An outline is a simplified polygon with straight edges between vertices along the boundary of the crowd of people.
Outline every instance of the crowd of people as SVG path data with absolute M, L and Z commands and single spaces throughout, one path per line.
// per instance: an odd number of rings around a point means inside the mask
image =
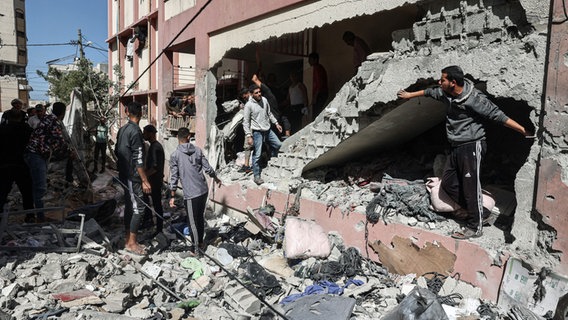
M 142 106 L 136 102 L 131 102 L 125 107 L 125 112 L 128 117 L 128 122 L 118 130 L 115 150 L 119 180 L 125 192 L 124 198 L 125 204 L 124 218 L 125 232 L 125 250 L 132 254 L 141 255 L 147 254 L 144 246 L 138 242 L 137 235 L 141 226 L 152 227 L 156 216 L 156 234 L 162 231 L 164 215 L 162 204 L 162 194 L 164 175 L 165 154 L 163 147 L 156 139 L 157 129 L 152 125 L 147 125 L 141 130 L 139 125 L 142 114 Z M 204 217 L 208 188 L 203 172 L 211 176 L 218 185 L 222 185 L 200 148 L 190 142 L 190 132 L 188 128 L 183 127 L 178 129 L 177 135 L 179 143 L 177 149 L 170 155 L 170 174 L 169 189 L 171 193 L 170 206 L 175 208 L 175 193 L 180 182 L 183 187 L 183 195 L 188 224 L 194 247 L 190 251 L 197 255 L 203 247 L 205 222 Z M 144 148 L 144 140 L 149 141 L 149 149 Z
M 14 99 L 10 110 L 3 113 L 0 124 L 0 147 L 11 151 L 0 154 L 0 169 L 3 173 L 0 177 L 0 208 L 4 209 L 13 186 L 15 182 L 22 196 L 22 205 L 24 210 L 44 208 L 44 202 L 48 188 L 48 165 L 51 159 L 73 159 L 77 156 L 70 144 L 62 122 L 66 111 L 66 105 L 58 101 L 51 106 L 51 112 L 46 112 L 46 106 L 38 105 L 23 112 L 24 103 L 18 99 Z M 117 158 L 118 179 L 125 191 L 124 200 L 125 250 L 133 254 L 141 255 L 146 254 L 146 250 L 138 241 L 138 232 L 141 226 L 153 227 L 156 216 L 156 227 L 155 234 L 162 232 L 164 213 L 162 202 L 165 156 L 163 147 L 157 140 L 157 128 L 152 125 L 147 125 L 141 130 L 139 125 L 142 114 L 142 105 L 136 102 L 131 102 L 124 108 L 129 121 L 119 129 L 114 152 Z M 189 142 L 190 135 L 189 128 L 180 128 L 177 133 L 179 145 L 170 158 L 170 170 L 171 176 L 169 188 L 172 192 L 170 206 L 175 207 L 174 194 L 180 181 L 183 187 L 184 201 L 188 217 L 188 224 L 192 231 L 191 235 L 195 246 L 192 252 L 198 253 L 198 249 L 203 247 L 204 225 L 204 213 L 208 190 L 207 183 L 202 172 L 208 173 L 220 186 L 220 181 L 201 150 Z M 105 118 L 100 118 L 98 124 L 88 132 L 95 135 L 94 172 L 98 171 L 99 159 L 102 165 L 99 173 L 104 172 L 108 140 L 108 129 Z M 46 222 L 44 213 L 39 212 L 26 215 L 25 223 Z M 149 143 L 147 148 L 144 141 Z
M 12 188 L 13 182 L 17 185 L 22 196 L 22 204 L 24 210 L 44 208 L 44 199 L 47 189 L 47 166 L 51 157 L 63 158 L 76 156 L 71 150 L 68 142 L 64 137 L 64 128 L 61 121 L 65 115 L 66 105 L 58 101 L 52 105 L 50 114 L 45 112 L 46 106 L 39 104 L 32 108 L 28 112 L 22 111 L 24 104 L 20 99 L 13 99 L 11 103 L 12 108 L 3 113 L 0 123 L 0 147 L 4 150 L 10 150 L 10 152 L 5 152 L 0 155 L 0 169 L 3 173 L 0 177 L 0 210 L 4 210 L 8 195 Z M 25 222 L 45 222 L 45 214 L 39 210 L 36 214 L 26 214 Z

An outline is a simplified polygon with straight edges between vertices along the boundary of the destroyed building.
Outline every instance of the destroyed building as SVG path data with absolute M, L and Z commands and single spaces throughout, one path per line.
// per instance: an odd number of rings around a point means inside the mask
M 247 206 L 256 207 L 268 193 L 278 212 L 290 205 L 289 185 L 291 180 L 302 177 L 326 183 L 332 168 L 354 170 L 353 162 L 363 158 L 370 159 L 421 145 L 425 157 L 443 153 L 444 140 L 440 126 L 445 113 L 437 103 L 425 98 L 408 101 L 397 100 L 396 93 L 401 88 L 421 89 L 435 84 L 443 67 L 452 64 L 460 65 L 470 79 L 510 116 L 537 133 L 537 139 L 530 142 L 497 127 L 491 132 L 489 170 L 496 171 L 491 182 L 505 185 L 506 200 L 513 196 L 511 230 L 495 236 L 495 245 L 474 242 L 455 242 L 439 230 L 428 230 L 399 223 L 379 224 L 368 227 L 368 241 L 390 243 L 394 235 L 411 239 L 420 246 L 433 241 L 451 250 L 456 256 L 454 271 L 461 273 L 462 278 L 482 288 L 484 296 L 495 301 L 503 271 L 501 264 L 510 256 L 517 256 L 536 266 L 547 266 L 564 275 L 568 270 L 563 253 L 566 249 L 565 207 L 564 146 L 562 75 L 565 67 L 562 49 L 564 44 L 559 37 L 563 19 L 560 1 L 457 1 L 272 1 L 261 6 L 252 1 L 219 2 L 170 0 L 165 2 L 142 1 L 138 4 L 109 0 L 109 39 L 111 64 L 121 64 L 126 82 L 138 80 L 138 88 L 125 96 L 123 103 L 133 99 L 148 105 L 148 122 L 164 124 L 164 100 L 168 91 L 195 92 L 197 106 L 196 143 L 207 148 L 210 160 L 222 170 L 229 165 L 224 161 L 223 139 L 215 122 L 223 111 L 219 103 L 235 99 L 239 88 L 250 83 L 248 78 L 257 70 L 285 79 L 289 69 L 303 69 L 303 80 L 310 90 L 312 81 L 306 54 L 316 50 L 328 72 L 330 95 L 325 111 L 285 142 L 277 159 L 271 159 L 265 171 L 270 186 L 257 187 L 243 179 L 214 192 L 212 200 L 232 210 L 245 211 Z M 317 221 L 328 231 L 336 230 L 351 244 L 365 251 L 364 208 L 372 196 L 354 199 L 351 207 L 330 205 L 325 186 L 317 190 L 305 191 L 300 201 L 301 215 Z M 346 29 L 352 31 L 367 41 L 373 52 L 355 72 L 351 63 L 351 48 L 342 43 L 341 36 Z M 135 55 L 132 61 L 125 60 L 127 41 L 135 38 Z M 161 137 L 170 150 L 177 143 L 162 130 Z M 380 180 L 384 167 L 368 176 Z M 432 170 L 433 158 L 423 161 Z M 395 178 L 424 178 L 404 175 Z M 504 260 L 496 266 L 494 260 Z
M 177 95 L 196 95 L 195 142 L 206 150 L 210 161 L 221 174 L 226 186 L 210 191 L 212 209 L 220 213 L 247 212 L 247 208 L 258 208 L 270 202 L 278 213 L 297 213 L 301 219 L 314 220 L 325 232 L 339 234 L 346 247 L 353 247 L 398 274 L 436 272 L 455 275 L 478 288 L 480 297 L 495 302 L 500 296 L 506 269 L 521 261 L 536 270 L 547 268 L 559 275 L 568 275 L 566 225 L 565 130 L 564 125 L 566 57 L 564 35 L 567 19 L 562 1 L 515 0 L 414 1 L 338 0 L 309 1 L 301 0 L 258 1 L 144 0 L 136 2 L 109 0 L 109 64 L 120 65 L 125 84 L 136 82 L 136 86 L 122 97 L 122 105 L 134 100 L 147 106 L 142 124 L 154 123 L 168 156 L 178 143 L 173 136 L 176 125 L 163 106 L 169 91 Z M 502 223 L 485 229 L 483 238 L 460 242 L 447 236 L 453 222 L 436 216 L 404 215 L 404 211 L 419 211 L 419 201 L 405 203 L 406 208 L 380 208 L 380 220 L 369 222 L 369 214 L 377 214 L 374 200 L 390 183 L 411 185 L 438 174 L 446 145 L 443 128 L 444 110 L 438 102 L 425 98 L 401 101 L 395 93 L 404 88 L 416 90 L 435 85 L 444 66 L 459 64 L 470 79 L 507 114 L 536 133 L 537 138 L 529 141 L 502 128 L 491 127 L 487 160 L 484 169 L 484 187 L 493 193 Z M 229 119 L 221 103 L 235 99 L 240 88 L 247 86 L 253 73 L 274 74 L 277 79 L 286 79 L 290 70 L 300 70 L 309 93 L 313 85 L 307 54 L 318 51 L 321 63 L 327 69 L 330 95 L 324 111 L 285 141 L 278 156 L 269 160 L 264 172 L 266 183 L 258 187 L 251 178 L 238 173 L 234 158 L 227 156 L 223 127 Z M 367 41 L 372 50 L 360 67 L 353 69 L 352 48 L 343 43 L 341 35 L 348 29 Z

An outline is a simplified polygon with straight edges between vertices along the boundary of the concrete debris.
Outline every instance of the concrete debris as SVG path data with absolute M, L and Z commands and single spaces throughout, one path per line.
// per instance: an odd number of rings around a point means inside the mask
M 409 296 L 419 282 L 426 286 L 427 279 L 387 274 L 381 266 L 364 258 L 353 248 L 345 248 L 339 234 L 329 234 L 327 241 L 333 245 L 332 255 L 327 259 L 287 260 L 279 242 L 263 240 L 265 236 L 260 234 L 236 243 L 226 242 L 227 233 L 216 233 L 223 224 L 228 230 L 239 229 L 237 221 L 208 220 L 208 239 L 217 246 L 209 245 L 204 257 L 187 257 L 187 245 L 173 234 L 164 233 L 172 242 L 167 248 L 158 250 L 159 244 L 155 239 L 145 238 L 149 253 L 140 264 L 110 250 L 103 257 L 83 251 L 78 253 L 40 253 L 33 255 L 2 255 L 6 262 L 0 270 L 0 280 L 4 284 L 0 301 L 1 309 L 17 319 L 58 312 L 62 319 L 82 318 L 87 319 L 141 319 L 145 318 L 196 319 L 278 319 L 277 311 L 291 319 L 375 319 L 385 316 L 399 305 L 399 299 L 405 294 Z M 448 276 L 444 294 L 457 293 L 470 297 L 466 291 L 476 289 Z M 206 256 L 218 257 L 220 251 L 233 258 L 231 270 L 221 263 L 222 268 Z M 304 295 L 283 307 L 279 305 L 285 298 L 300 293 Z M 465 306 L 457 305 L 447 311 L 465 315 Z M 154 283 L 153 279 L 173 291 L 178 298 Z M 243 282 L 245 286 L 231 278 L 229 272 Z M 309 294 L 313 288 L 323 289 L 314 294 Z M 26 283 L 18 281 L 23 276 L 29 279 Z M 478 293 L 473 300 L 480 302 Z M 202 275 L 195 277 L 197 269 Z M 191 298 L 197 303 L 190 305 Z M 347 270 L 357 270 L 350 274 Z
M 139 319 L 143 318 L 200 319 L 276 319 L 280 313 L 291 319 L 375 319 L 385 315 L 399 304 L 400 298 L 413 290 L 417 282 L 426 288 L 428 279 L 409 276 L 401 277 L 387 273 L 382 266 L 365 258 L 354 248 L 346 248 L 341 236 L 335 232 L 325 233 L 312 223 L 295 217 L 288 217 L 287 221 L 304 222 L 310 227 L 291 239 L 308 248 L 315 243 L 314 233 L 327 248 L 320 258 L 310 257 L 305 252 L 318 251 L 314 249 L 302 249 L 304 258 L 291 259 L 286 251 L 286 242 L 294 229 L 287 223 L 285 228 L 281 215 L 267 205 L 240 218 L 218 217 L 208 212 L 206 237 L 208 245 L 204 256 L 189 256 L 187 239 L 176 235 L 167 223 L 163 232 L 155 236 L 148 230 L 142 233 L 140 238 L 150 253 L 146 256 L 134 256 L 117 248 L 123 248 L 121 221 L 115 217 L 119 210 L 102 226 L 94 217 L 84 223 L 82 251 L 69 253 L 53 253 L 0 252 L 0 283 L 2 288 L 0 298 L 0 311 L 11 315 L 12 319 L 22 319 L 50 315 L 65 319 Z M 448 292 L 458 292 L 469 297 L 466 291 L 476 289 L 452 279 L 452 286 Z M 183 209 L 178 209 L 167 222 L 178 221 L 184 214 Z M 63 220 L 66 229 L 76 228 L 77 221 Z M 300 299 L 282 306 L 282 301 L 301 294 Z M 41 239 L 41 230 L 34 237 Z M 452 307 L 462 311 L 462 305 Z M 48 242 L 56 239 L 45 238 Z
M 82 201 L 78 187 L 52 190 L 47 204 L 75 208 L 88 215 L 80 238 L 75 233 L 62 240 L 68 246 L 81 244 L 80 252 L 30 253 L 13 250 L 0 252 L 0 317 L 5 314 L 14 319 L 55 316 L 64 319 L 277 319 L 280 313 L 291 319 L 379 319 L 393 313 L 405 301 L 411 300 L 415 293 L 444 305 L 444 315 L 481 316 L 489 311 L 502 318 L 507 312 L 480 300 L 481 290 L 452 277 L 454 258 L 442 245 L 428 244 L 424 249 L 414 245 L 410 239 L 394 238 L 393 249 L 377 243 L 371 246 L 378 252 L 383 266 L 363 256 L 357 248 L 346 247 L 339 233 L 327 233 L 315 223 L 301 219 L 300 200 L 304 198 L 316 199 L 346 214 L 359 214 L 363 217 L 368 206 L 382 191 L 399 194 L 402 179 L 390 179 L 383 172 L 405 172 L 395 176 L 429 176 L 431 164 L 429 159 L 387 154 L 374 162 L 349 164 L 344 168 L 319 168 L 309 173 L 314 179 L 296 178 L 292 181 L 282 180 L 291 201 L 284 214 L 267 210 L 268 204 L 257 210 L 249 209 L 240 220 L 207 212 L 206 241 L 208 245 L 204 255 L 189 256 L 187 234 L 180 236 L 169 226 L 173 222 L 185 223 L 186 217 L 183 208 L 171 213 L 162 232 L 155 236 L 151 230 L 144 230 L 139 237 L 150 253 L 146 256 L 135 256 L 118 248 L 124 248 L 122 217 L 122 188 L 114 185 L 111 174 L 102 174 L 95 181 L 95 193 L 100 201 L 91 206 Z M 454 226 L 428 211 L 407 215 L 409 208 L 430 209 L 424 183 L 405 183 L 418 192 L 405 205 L 385 214 L 391 220 L 398 219 L 411 226 L 441 230 Z M 39 228 L 33 235 L 29 230 L 10 230 L 1 240 L 2 244 L 53 247 L 60 246 L 62 239 Z M 75 213 L 57 216 L 59 230 L 79 228 Z M 236 170 L 228 166 L 220 175 L 233 175 Z M 54 180 L 64 185 L 64 179 L 51 170 Z M 299 295 L 298 299 L 284 305 L 282 301 Z M 432 276 L 427 273 L 444 275 L 444 282 Z M 239 180 L 251 179 L 244 173 L 238 173 Z M 357 228 L 365 229 L 364 223 Z

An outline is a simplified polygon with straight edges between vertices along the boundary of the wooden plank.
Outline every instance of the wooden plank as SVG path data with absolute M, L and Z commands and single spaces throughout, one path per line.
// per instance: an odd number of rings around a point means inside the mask
M 453 272 L 456 259 L 456 255 L 440 244 L 427 243 L 421 248 L 414 244 L 411 239 L 394 236 L 392 240 L 392 248 L 379 241 L 370 244 L 371 248 L 377 253 L 382 264 L 387 268 L 390 273 L 395 273 L 400 275 L 404 275 L 413 273 L 419 276 L 429 272 L 435 272 L 445 275 L 449 275 Z

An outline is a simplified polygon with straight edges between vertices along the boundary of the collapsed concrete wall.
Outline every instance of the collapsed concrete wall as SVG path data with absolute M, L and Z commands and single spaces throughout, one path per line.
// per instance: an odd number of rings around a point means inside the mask
M 529 126 L 538 130 L 538 111 L 541 107 L 547 41 L 546 28 L 548 5 L 537 1 L 430 1 L 418 3 L 424 13 L 421 19 L 415 22 L 412 29 L 400 30 L 393 33 L 393 52 L 371 54 L 359 70 L 357 75 L 342 88 L 324 112 L 311 124 L 285 142 L 282 149 L 285 153 L 272 160 L 265 173 L 280 183 L 281 189 L 287 189 L 282 178 L 301 175 L 303 168 L 311 169 L 310 163 L 324 157 L 343 142 L 352 144 L 348 138 L 361 133 L 368 125 L 397 108 L 400 103 L 396 98 L 396 92 L 402 88 L 412 87 L 418 89 L 437 80 L 443 67 L 454 64 L 461 66 L 469 77 L 486 84 L 485 90 L 494 100 L 509 99 L 521 102 L 532 109 Z M 524 164 L 517 174 L 515 185 L 517 205 L 512 233 L 514 240 L 512 248 L 537 265 L 553 265 L 558 263 L 558 258 L 541 259 L 542 255 L 549 257 L 551 232 L 540 229 L 532 216 L 536 163 L 541 147 L 534 143 Z
M 273 201 L 278 202 L 277 209 L 288 208 L 289 199 L 284 196 L 289 190 L 291 178 L 299 178 L 309 165 L 353 140 L 365 130 L 373 130 L 373 124 L 386 118 L 395 111 L 410 106 L 396 98 L 396 92 L 402 88 L 421 89 L 434 83 L 440 76 L 440 71 L 443 67 L 454 64 L 461 66 L 469 77 L 482 86 L 491 98 L 510 112 L 522 107 L 528 122 L 527 127 L 539 130 L 547 45 L 547 20 L 548 4 L 537 1 L 496 1 L 425 1 L 416 3 L 422 13 L 411 28 L 393 32 L 393 51 L 371 54 L 358 70 L 358 74 L 342 87 L 323 113 L 312 123 L 286 141 L 278 158 L 273 158 L 263 173 L 283 193 L 271 195 Z M 502 239 L 494 246 L 521 256 L 526 261 L 536 266 L 558 266 L 559 256 L 551 253 L 550 245 L 554 232 L 539 225 L 540 218 L 533 216 L 536 166 L 540 150 L 539 144 L 528 142 L 526 158 L 518 170 L 513 184 L 517 203 L 509 245 Z M 502 271 L 486 264 L 493 255 L 474 245 L 455 243 L 456 269 L 468 280 L 478 284 L 488 290 L 488 296 L 495 298 L 495 281 L 499 281 Z M 324 186 L 302 214 L 318 220 L 331 230 L 339 230 L 348 240 L 362 248 L 367 244 L 362 238 L 360 217 L 334 216 L 320 196 L 326 192 Z M 259 202 L 263 197 L 261 190 L 250 189 L 244 184 L 238 189 L 232 188 L 217 195 L 214 200 L 241 211 L 249 203 Z M 450 239 L 439 234 L 434 235 L 412 228 L 392 226 L 369 231 L 369 236 L 387 239 L 390 232 L 421 239 L 434 239 L 452 247 Z M 430 102 L 422 98 L 418 103 L 423 107 Z M 472 251 L 478 259 L 471 262 Z M 309 191 L 306 197 L 315 196 Z M 413 134 L 420 135 L 420 129 Z

